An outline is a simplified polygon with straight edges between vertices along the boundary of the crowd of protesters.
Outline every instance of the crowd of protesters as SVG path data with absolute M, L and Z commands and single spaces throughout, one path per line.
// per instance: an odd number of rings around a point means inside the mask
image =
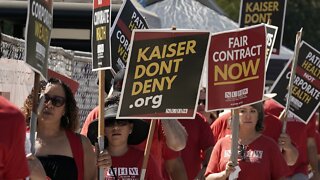
M 175 180 L 210 179 L 226 179 L 237 174 L 238 179 L 284 179 L 291 180 L 320 179 L 319 172 L 319 133 L 315 123 L 320 120 L 313 116 L 309 123 L 305 124 L 298 120 L 292 115 L 288 115 L 286 132 L 281 132 L 282 126 L 282 119 L 278 117 L 284 109 L 272 99 L 246 106 L 239 107 L 239 130 L 237 163 L 231 161 L 232 128 L 230 124 L 231 118 L 231 113 L 224 113 L 218 116 L 218 112 L 207 113 L 203 109 L 206 102 L 205 95 L 205 88 L 201 89 L 197 112 L 194 119 L 165 120 L 120 119 L 116 118 L 124 75 L 124 71 L 120 71 L 114 78 L 112 91 L 106 99 L 104 108 L 105 132 L 105 145 L 104 150 L 97 153 L 94 145 L 97 141 L 99 108 L 94 108 L 89 114 L 81 130 L 79 128 L 78 108 L 73 94 L 68 85 L 58 79 L 52 78 L 47 82 L 41 81 L 40 86 L 39 97 L 44 99 L 44 104 L 37 118 L 37 134 L 34 155 L 26 154 L 25 147 L 26 132 L 28 132 L 32 108 L 33 90 L 26 99 L 21 111 L 0 95 L 0 179 L 52 179 L 83 180 L 98 179 L 97 167 L 103 167 L 105 179 L 139 179 L 142 174 L 146 179 L 171 179 Z M 156 121 L 149 159 L 145 175 L 142 170 L 144 153 L 151 121 Z M 240 167 L 240 172 L 236 173 Z

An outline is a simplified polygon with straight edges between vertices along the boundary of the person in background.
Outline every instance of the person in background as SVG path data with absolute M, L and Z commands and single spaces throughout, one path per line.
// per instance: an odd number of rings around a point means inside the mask
M 313 179 L 318 180 L 320 179 L 318 168 L 318 163 L 316 158 L 317 154 L 317 149 L 314 137 L 316 131 L 315 125 L 315 121 L 316 117 L 314 115 L 310 121 L 306 124 L 290 113 L 289 113 L 287 117 L 287 122 L 286 131 L 287 133 L 295 144 L 297 148 L 299 153 L 299 157 L 294 165 L 290 166 L 291 173 L 287 177 L 288 180 L 305 180 L 309 179 L 308 176 L 308 166 L 310 162 L 312 168 L 313 174 Z M 264 102 L 264 107 L 265 111 L 278 117 L 279 117 L 284 108 L 279 104 L 275 100 L 270 99 Z
M 317 148 L 317 154 L 318 168 L 318 172 L 320 172 L 320 133 L 317 131 L 316 130 L 315 136 L 315 138 L 314 136 L 316 142 Z M 310 166 L 310 171 L 312 174 L 313 177 L 313 171 L 311 167 Z
M 26 135 L 25 130 L 26 126 L 23 114 L 10 102 L 6 99 L 0 95 L 0 157 L 0 179 L 21 179 L 25 178 L 29 176 L 29 172 L 27 160 L 25 152 L 25 141 Z
M 263 128 L 264 114 L 262 102 L 239 108 L 239 131 L 238 148 L 239 150 L 238 163 L 241 170 L 238 175 L 238 180 L 253 179 L 265 180 L 278 179 L 283 179 L 289 172 L 288 167 L 283 157 L 277 144 L 270 138 L 262 134 L 261 132 Z M 230 160 L 232 138 L 228 136 L 219 140 L 214 147 L 205 175 L 207 180 L 216 179 L 227 179 L 231 173 L 235 171 L 235 165 Z
M 206 99 L 206 88 L 202 87 L 200 90 L 199 100 L 198 101 L 197 112 L 201 113 L 205 118 L 206 122 L 210 125 L 218 118 L 218 111 L 213 111 L 207 112 L 205 111 Z
M 264 110 L 264 127 L 262 131 L 262 134 L 271 138 L 276 142 L 280 143 L 279 144 L 280 149 L 282 149 L 282 153 L 286 161 L 288 166 L 294 165 L 298 158 L 299 154 L 298 150 L 295 145 L 291 140 L 290 136 L 286 133 L 282 133 L 282 124 L 278 117 L 275 116 L 269 113 Z M 217 141 L 220 140 L 219 139 L 231 134 L 230 122 L 231 120 L 231 113 L 229 112 L 225 113 L 216 120 L 211 126 L 211 129 L 216 142 Z M 268 99 L 275 95 L 276 94 L 266 94 L 264 99 Z
M 158 166 L 161 173 L 160 179 L 168 179 L 183 180 L 187 179 L 186 171 L 182 160 L 180 156 L 180 150 L 186 147 L 187 139 L 187 132 L 178 120 L 157 120 L 155 129 L 150 153 L 153 158 Z M 98 118 L 99 112 L 99 107 L 96 107 L 89 113 L 87 117 L 81 130 L 81 134 L 87 136 L 89 124 L 93 121 Z M 125 73 L 125 69 L 121 69 L 115 76 L 113 82 L 113 91 L 117 92 L 121 92 Z M 138 145 L 135 145 L 136 149 L 145 150 L 146 140 Z M 144 120 L 149 123 L 151 120 Z
M 53 78 L 49 79 L 47 84 L 42 82 L 41 87 L 42 91 L 40 97 L 45 99 L 43 108 L 38 116 L 37 125 L 36 151 L 35 155 L 41 162 L 45 170 L 47 177 L 53 180 L 58 179 L 78 180 L 83 179 L 96 179 L 96 157 L 90 142 L 87 137 L 75 133 L 79 127 L 78 108 L 71 89 L 59 79 Z M 22 109 L 25 115 L 26 120 L 28 125 L 32 108 L 33 91 L 31 93 L 26 100 Z
M 106 136 L 105 141 L 106 149 L 111 156 L 112 157 L 111 162 L 112 166 L 109 170 L 105 172 L 105 179 L 140 179 L 142 166 L 144 155 L 144 151 L 136 149 L 129 145 L 134 145 L 140 143 L 147 138 L 149 129 L 149 125 L 142 120 L 134 119 L 116 119 L 117 110 L 120 97 L 120 93 L 115 93 L 107 99 L 107 104 L 105 110 L 105 132 Z M 152 157 L 148 161 L 148 165 L 146 170 L 145 179 L 153 179 L 156 177 L 160 177 L 160 172 Z M 96 119 L 89 125 L 88 130 L 88 136 L 92 144 L 94 144 L 97 142 L 98 128 L 98 120 Z
M 183 125 L 186 130 L 188 134 L 188 139 L 186 147 L 181 151 L 181 154 L 188 177 L 189 180 L 198 179 L 204 179 L 204 173 L 206 169 L 214 144 L 213 136 L 209 125 L 201 114 L 197 112 L 194 119 L 179 119 L 179 122 Z

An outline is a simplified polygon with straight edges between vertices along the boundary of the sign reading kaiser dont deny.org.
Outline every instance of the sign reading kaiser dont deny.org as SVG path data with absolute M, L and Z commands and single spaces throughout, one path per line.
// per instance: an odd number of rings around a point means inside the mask
M 200 81 L 210 33 L 206 32 L 187 30 L 134 30 L 131 42 L 133 43 L 130 53 L 125 76 L 124 87 L 120 103 L 120 109 L 118 112 L 118 118 L 149 118 L 168 119 L 177 117 L 182 118 L 193 118 L 195 115 L 195 110 L 199 89 Z

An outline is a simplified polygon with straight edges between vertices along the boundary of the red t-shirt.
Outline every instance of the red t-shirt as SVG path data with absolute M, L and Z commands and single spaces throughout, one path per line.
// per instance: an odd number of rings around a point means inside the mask
M 25 144 L 26 128 L 25 119 L 22 113 L 10 102 L 4 98 L 5 97 L 0 96 L 0 129 L 1 127 L 0 134 L 0 179 L 20 179 L 27 177 L 29 174 L 28 166 L 25 151 Z
M 317 154 L 320 155 L 320 133 L 317 131 L 316 130 L 315 136 L 316 137 L 314 137 L 316 142 L 317 148 Z
M 169 179 L 169 177 L 166 171 L 165 166 L 165 161 L 175 159 L 181 156 L 180 151 L 175 151 L 169 148 L 166 143 L 166 139 L 162 129 L 161 121 L 157 121 L 154 132 L 152 144 L 150 152 L 150 154 L 153 158 L 158 166 L 160 171 L 162 175 L 160 179 Z M 134 147 L 143 151 L 145 150 L 147 140 L 144 141 L 138 145 L 134 145 Z
M 262 132 L 262 134 L 272 138 L 277 143 L 280 136 L 282 128 L 282 124 L 280 120 L 275 116 L 266 112 L 265 114 L 264 123 L 264 129 Z M 231 135 L 231 132 L 229 123 L 228 119 L 230 119 L 231 113 L 226 113 L 215 120 L 211 127 L 212 132 L 215 139 L 215 141 L 217 141 L 227 135 Z
M 248 145 L 245 152 L 246 153 L 245 160 L 239 160 L 239 166 L 241 170 L 238 177 L 239 180 L 254 179 L 264 180 L 277 179 L 284 177 L 289 173 L 288 167 L 282 155 L 278 146 L 271 138 L 261 135 L 261 136 Z M 206 168 L 205 177 L 212 173 L 218 173 L 225 170 L 226 164 L 230 159 L 231 149 L 231 137 L 225 137 L 220 139 L 214 147 L 207 169 Z
M 165 161 L 168 160 L 174 159 L 180 157 L 180 152 L 177 152 L 172 150 L 166 145 L 166 141 L 165 136 L 163 133 L 161 123 L 158 121 L 155 128 L 152 144 L 150 153 L 159 169 L 159 171 L 161 174 L 160 179 L 164 179 L 168 177 L 165 167 Z M 86 136 L 87 134 L 89 125 L 93 120 L 98 118 L 99 109 L 100 108 L 96 107 L 89 113 L 84 123 L 82 128 L 81 133 L 82 134 Z M 146 144 L 146 140 L 144 141 L 138 145 L 130 145 L 142 151 L 144 151 Z
M 143 161 L 144 152 L 131 147 L 128 150 L 123 156 L 115 157 L 114 155 L 112 158 L 112 167 L 115 173 L 119 180 L 126 179 L 140 179 L 141 171 L 141 169 Z M 154 177 L 160 177 L 160 173 L 154 160 L 151 156 L 148 161 L 147 169 L 144 180 L 145 179 L 147 179 L 152 180 L 156 178 Z M 108 169 L 110 170 L 105 172 L 105 176 L 107 180 L 114 180 L 115 178 L 113 173 L 111 169 Z
M 296 163 L 292 166 L 290 166 L 291 171 L 291 175 L 293 175 L 299 173 L 308 174 L 308 164 L 309 164 L 307 152 L 307 142 L 308 138 L 313 138 L 315 135 L 316 130 L 315 123 L 316 118 L 317 117 L 313 116 L 310 121 L 306 124 L 293 116 L 292 114 L 289 114 L 287 120 L 287 128 L 286 126 L 287 134 L 290 136 L 291 140 L 296 146 L 299 152 L 299 155 Z M 268 112 L 273 114 L 277 116 L 279 116 L 283 109 L 284 108 L 273 100 L 267 100 L 264 105 L 264 109 Z
M 204 117 L 199 113 L 197 113 L 195 117 L 195 119 L 180 119 L 179 121 L 185 128 L 188 134 L 188 138 L 186 146 L 181 152 L 182 153 L 182 157 L 186 170 L 188 177 L 189 180 L 193 180 L 202 168 L 202 161 L 203 161 L 201 153 L 205 151 L 209 148 L 214 146 L 214 142 L 212 133 L 209 125 L 206 121 Z
M 214 142 L 216 142 L 220 139 L 226 136 L 231 134 L 231 129 L 229 121 L 230 117 L 231 117 L 231 113 L 227 113 L 220 116 L 211 124 L 210 128 L 211 128 L 214 140 Z

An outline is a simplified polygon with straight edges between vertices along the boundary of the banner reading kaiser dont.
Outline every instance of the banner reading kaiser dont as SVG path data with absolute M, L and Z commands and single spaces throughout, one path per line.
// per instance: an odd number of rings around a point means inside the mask
M 48 55 L 49 47 L 51 39 L 51 34 L 53 19 L 52 13 L 53 11 L 52 0 L 29 0 L 28 9 L 28 14 L 27 19 L 26 28 L 25 58 L 26 62 L 30 65 L 33 70 L 41 74 L 45 78 L 47 78 Z
M 194 118 L 201 76 L 206 53 L 208 46 L 209 32 L 189 30 L 134 30 L 132 36 L 132 48 L 129 55 L 129 60 L 127 66 L 122 96 L 120 100 L 120 109 L 117 115 L 118 118 L 151 118 L 164 119 L 179 118 Z
M 218 33 L 211 36 L 211 41 L 208 58 L 208 73 L 207 98 L 206 111 L 216 110 L 220 110 L 228 108 L 233 108 L 254 103 L 262 100 L 264 92 L 265 75 L 266 32 L 265 27 L 262 23 L 261 25 L 252 26 L 233 31 Z
M 294 113 L 297 117 L 305 123 L 308 123 L 314 113 L 320 105 L 320 53 L 310 45 L 303 41 L 300 48 L 297 65 L 296 71 L 296 75 L 293 82 L 292 93 L 290 103 L 290 111 Z M 276 81 L 271 89 L 272 92 L 277 93 L 277 96 L 273 98 L 279 103 L 284 106 L 286 106 L 287 97 L 288 93 L 288 87 L 291 71 L 291 66 L 292 60 L 286 66 Z
M 267 23 L 269 19 L 271 24 L 278 27 L 279 35 L 275 37 L 277 38 L 276 39 L 272 53 L 275 54 L 279 54 L 280 52 L 280 48 L 282 44 L 282 42 L 284 27 L 286 7 L 286 1 L 288 0 L 242 0 L 241 3 L 240 11 L 239 22 L 240 27 L 244 27 L 248 26 L 255 25 L 262 23 Z

